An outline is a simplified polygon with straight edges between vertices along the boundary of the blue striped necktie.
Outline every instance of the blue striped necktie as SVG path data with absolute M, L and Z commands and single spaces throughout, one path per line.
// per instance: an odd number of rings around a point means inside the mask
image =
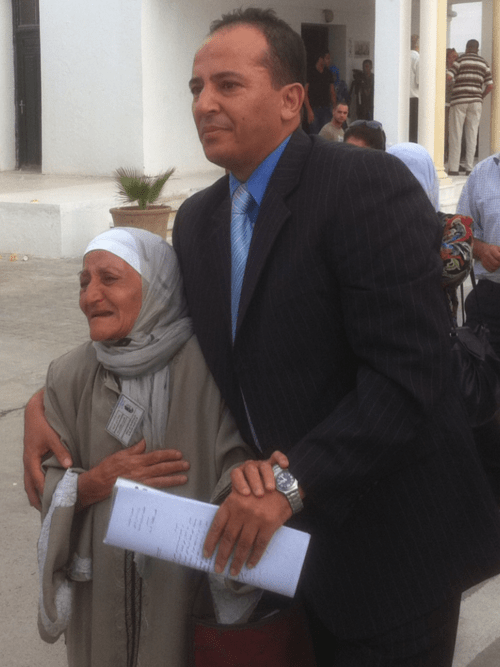
M 246 184 L 241 184 L 234 193 L 232 199 L 231 224 L 231 300 L 232 334 L 234 341 L 239 303 L 243 280 L 252 234 L 252 224 L 247 213 L 249 207 L 253 199 L 247 188 Z

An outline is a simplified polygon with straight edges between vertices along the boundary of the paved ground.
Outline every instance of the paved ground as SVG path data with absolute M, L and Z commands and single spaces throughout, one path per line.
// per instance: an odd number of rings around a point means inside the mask
M 38 588 L 35 550 L 39 527 L 38 513 L 29 507 L 23 491 L 21 458 L 23 409 L 28 399 L 43 383 L 49 361 L 87 339 L 87 325 L 78 308 L 78 274 L 80 262 L 76 260 L 46 260 L 31 258 L 11 262 L 7 256 L 0 260 L 0 426 L 2 454 L 2 465 L 0 471 L 0 535 L 0 599 L 1 619 L 0 628 L 1 664 L 7 667 L 63 667 L 65 660 L 64 646 L 61 641 L 51 646 L 44 644 L 38 637 L 36 626 L 37 592 Z M 454 667 L 499 667 L 500 661 L 500 577 L 465 593 Z
M 36 542 L 39 530 L 39 513 L 28 505 L 23 488 L 21 456 L 23 407 L 36 389 L 43 385 L 47 366 L 51 359 L 88 338 L 86 322 L 78 310 L 78 286 L 77 273 L 82 262 L 75 260 L 34 260 L 10 262 L 7 256 L 0 260 L 0 431 L 2 439 L 2 465 L 0 471 L 1 538 L 0 543 L 0 604 L 2 620 L 0 626 L 2 654 L 0 662 L 7 667 L 60 667 L 66 664 L 64 646 L 61 641 L 51 647 L 38 638 L 36 619 L 38 586 L 36 562 Z

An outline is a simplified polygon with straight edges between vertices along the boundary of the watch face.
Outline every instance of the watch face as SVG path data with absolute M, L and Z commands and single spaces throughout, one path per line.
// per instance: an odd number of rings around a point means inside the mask
M 286 491 L 292 488 L 295 483 L 295 479 L 291 473 L 283 469 L 276 477 L 276 482 L 277 488 L 281 491 Z

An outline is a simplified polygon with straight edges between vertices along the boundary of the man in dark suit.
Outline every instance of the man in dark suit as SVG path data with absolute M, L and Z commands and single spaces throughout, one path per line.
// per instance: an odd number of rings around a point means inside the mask
M 298 592 L 307 606 L 320 665 L 451 665 L 462 590 L 499 571 L 500 527 L 498 513 L 479 463 L 449 365 L 449 320 L 440 286 L 440 227 L 428 200 L 412 175 L 388 154 L 310 138 L 299 129 L 304 78 L 301 38 L 270 12 L 252 9 L 233 13 L 212 25 L 211 34 L 195 55 L 191 83 L 194 119 L 207 158 L 232 173 L 186 201 L 177 214 L 174 236 L 194 326 L 208 364 L 247 441 L 252 442 L 263 463 L 247 464 L 232 477 L 236 486 L 217 514 L 205 544 L 207 556 L 219 545 L 217 564 L 220 571 L 235 546 L 232 571 L 255 564 L 275 530 L 287 520 L 313 535 Z M 292 488 L 279 490 L 266 460 L 275 449 L 288 457 Z

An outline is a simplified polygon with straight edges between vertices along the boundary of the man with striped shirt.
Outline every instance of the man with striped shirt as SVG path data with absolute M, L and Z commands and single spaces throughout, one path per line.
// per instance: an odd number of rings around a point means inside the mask
M 478 55 L 479 44 L 477 40 L 472 39 L 467 42 L 466 53 L 460 56 L 447 71 L 447 78 L 454 83 L 450 104 L 449 131 L 449 160 L 448 171 L 449 175 L 458 175 L 462 133 L 465 123 L 465 133 L 466 155 L 465 165 L 466 175 L 469 175 L 472 170 L 483 100 L 493 89 L 493 81 L 490 68 L 485 59 Z

